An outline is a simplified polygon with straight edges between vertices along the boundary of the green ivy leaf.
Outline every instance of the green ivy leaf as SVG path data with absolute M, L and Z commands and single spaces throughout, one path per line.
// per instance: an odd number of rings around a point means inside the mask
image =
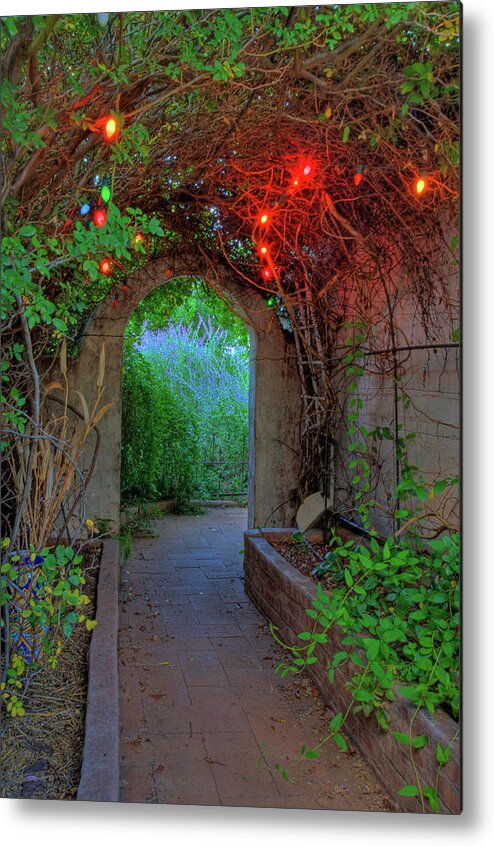
M 416 785 L 409 784 L 403 787 L 399 791 L 399 795 L 410 797 L 419 796 L 419 791 Z

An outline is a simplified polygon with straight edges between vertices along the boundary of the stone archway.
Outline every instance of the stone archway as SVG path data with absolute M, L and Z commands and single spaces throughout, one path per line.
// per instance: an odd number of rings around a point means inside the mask
M 249 448 L 249 527 L 262 526 L 269 521 L 270 526 L 293 526 L 297 505 L 297 492 L 300 469 L 299 432 L 301 405 L 301 390 L 294 349 L 262 296 L 253 289 L 240 285 L 231 271 L 219 267 L 216 273 L 216 286 L 231 302 L 237 313 L 246 323 L 250 334 L 251 348 L 249 412 L 250 423 Z M 118 308 L 112 308 L 113 294 L 109 294 L 86 325 L 78 358 L 70 368 L 69 383 L 81 392 L 89 403 L 96 397 L 96 376 L 101 345 L 104 340 L 106 361 L 103 402 L 115 402 L 112 408 L 99 424 L 100 444 L 93 475 L 87 489 L 86 512 L 91 518 L 109 520 L 114 528 L 118 528 L 120 516 L 121 396 L 123 340 L 126 325 L 138 303 L 154 289 L 178 277 L 196 276 L 185 263 L 174 261 L 173 266 L 164 258 L 149 263 L 128 278 L 129 288 L 127 294 L 120 297 Z

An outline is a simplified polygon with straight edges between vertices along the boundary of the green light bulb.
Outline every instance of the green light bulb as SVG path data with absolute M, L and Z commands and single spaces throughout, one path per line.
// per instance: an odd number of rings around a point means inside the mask
M 101 197 L 104 203 L 109 201 L 111 197 L 111 193 L 110 188 L 106 185 L 105 184 L 102 188 L 101 193 Z

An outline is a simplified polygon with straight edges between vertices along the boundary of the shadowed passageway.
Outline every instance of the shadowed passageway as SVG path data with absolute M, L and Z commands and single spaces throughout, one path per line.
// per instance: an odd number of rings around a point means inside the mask
M 264 620 L 243 591 L 241 551 L 247 516 L 242 508 L 215 509 L 200 516 L 168 516 L 156 522 L 160 538 L 134 540 L 132 558 L 123 566 L 120 617 L 121 801 L 270 807 L 387 810 L 387 799 L 358 753 L 344 754 L 328 743 L 317 761 L 304 762 L 290 769 L 290 783 L 258 762 L 263 752 L 270 763 L 285 766 L 298 757 L 302 745 L 313 746 L 323 737 L 330 713 L 314 696 L 318 694 L 305 679 L 284 680 L 272 673 L 283 654 L 270 637 Z

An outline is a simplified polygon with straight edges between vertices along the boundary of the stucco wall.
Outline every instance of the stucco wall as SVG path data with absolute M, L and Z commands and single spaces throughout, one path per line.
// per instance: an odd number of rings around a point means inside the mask
M 359 411 L 358 423 L 370 432 L 378 426 L 387 427 L 395 434 L 395 383 L 397 388 L 399 437 L 413 436 L 407 442 L 408 463 L 416 466 L 427 484 L 458 475 L 460 467 L 460 347 L 454 340 L 460 317 L 458 268 L 452 264 L 431 312 L 427 315 L 411 291 L 403 291 L 399 277 L 393 280 L 396 289 L 392 292 L 397 381 L 395 377 L 386 295 L 377 281 L 372 290 L 372 313 L 369 318 L 368 340 L 363 345 L 364 355 L 358 360 L 364 372 L 357 380 L 356 396 L 364 405 Z M 373 496 L 383 508 L 394 507 L 392 495 L 396 482 L 396 462 L 394 445 L 390 440 L 375 441 L 376 451 L 371 458 Z M 355 475 L 348 465 L 354 455 L 347 452 L 349 440 L 344 422 L 338 436 L 337 459 L 335 469 L 335 501 L 337 509 L 345 512 L 355 509 L 354 490 L 348 480 Z M 459 526 L 459 488 L 454 486 L 427 506 L 444 516 L 453 528 Z M 376 509 L 373 519 L 374 525 L 385 533 L 394 527 L 382 509 Z M 347 414 L 351 410 L 347 398 L 345 407 Z M 374 353 L 380 350 L 386 351 L 379 356 Z
M 219 269 L 215 284 L 219 291 L 228 298 L 249 329 L 251 341 L 249 499 L 249 525 L 293 526 L 297 504 L 296 497 L 299 475 L 299 458 L 300 386 L 294 350 L 276 318 L 258 293 L 239 284 L 229 272 Z M 128 278 L 129 291 L 120 295 L 117 309 L 112 307 L 113 293 L 102 303 L 86 326 L 78 358 L 70 364 L 68 373 L 73 404 L 80 405 L 74 390 L 79 390 L 90 405 L 96 396 L 96 382 L 101 344 L 105 344 L 106 365 L 102 403 L 113 402 L 112 408 L 103 418 L 98 426 L 101 442 L 94 473 L 87 490 L 86 511 L 90 518 L 109 520 L 114 528 L 118 528 L 120 510 L 121 399 L 123 336 L 128 321 L 138 303 L 153 289 L 179 277 L 192 275 L 185 263 L 175 262 L 172 267 L 166 260 L 160 259 L 147 265 Z M 87 466 L 90 459 L 89 450 L 82 462 Z M 143 409 L 143 413 L 152 413 L 152 409 Z

